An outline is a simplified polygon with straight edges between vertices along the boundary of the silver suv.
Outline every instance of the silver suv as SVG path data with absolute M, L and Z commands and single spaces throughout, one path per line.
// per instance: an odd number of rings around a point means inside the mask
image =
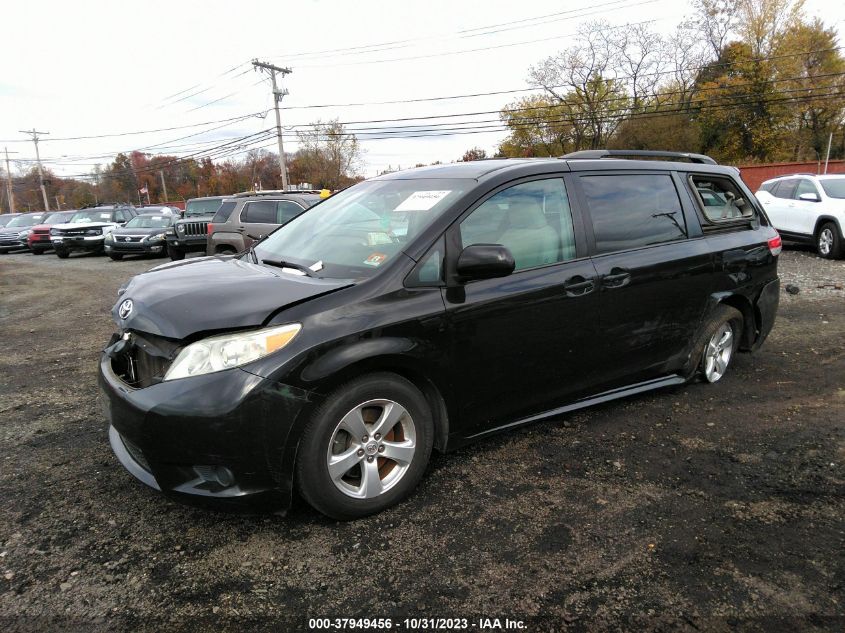
M 792 174 L 764 181 L 756 194 L 773 225 L 784 239 L 813 245 L 821 257 L 833 259 L 845 256 L 845 240 L 842 235 L 845 224 L 845 175 Z
M 322 199 L 318 193 L 295 191 L 281 192 L 275 191 L 240 193 L 224 199 L 208 226 L 207 255 L 242 252 L 255 241 L 262 238 L 299 215 Z

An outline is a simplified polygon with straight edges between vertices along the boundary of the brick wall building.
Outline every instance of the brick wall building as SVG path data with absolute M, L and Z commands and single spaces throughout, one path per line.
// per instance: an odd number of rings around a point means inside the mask
M 793 162 L 791 163 L 779 163 L 755 165 L 743 165 L 739 166 L 743 180 L 753 192 L 757 191 L 761 183 L 769 179 L 777 176 L 798 173 L 818 174 L 824 172 L 824 162 Z M 828 166 L 827 174 L 845 174 L 845 160 L 830 160 Z

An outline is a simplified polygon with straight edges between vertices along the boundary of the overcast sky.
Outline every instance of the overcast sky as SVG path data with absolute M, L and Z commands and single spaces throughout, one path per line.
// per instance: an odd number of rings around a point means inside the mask
M 335 117 L 355 128 L 399 124 L 367 122 L 376 120 L 492 112 L 524 93 L 414 103 L 371 105 L 380 102 L 525 89 L 528 67 L 570 45 L 578 25 L 601 18 L 619 26 L 648 20 L 659 33 L 671 30 L 690 13 L 684 0 L 534 0 L 530 2 L 430 0 L 424 2 L 323 0 L 249 2 L 215 1 L 80 2 L 11 0 L 3 3 L 0 71 L 0 148 L 8 146 L 12 160 L 34 160 L 34 147 L 19 130 L 35 128 L 48 133 L 40 145 L 42 160 L 59 175 L 88 174 L 96 163 L 108 163 L 116 152 L 136 149 L 180 155 L 201 151 L 275 126 L 273 114 L 227 122 L 223 120 L 271 110 L 270 82 L 248 64 L 253 57 L 294 70 L 283 82 L 290 94 L 284 98 L 283 125 L 292 126 L 285 139 L 287 152 L 296 150 L 295 126 Z M 366 177 L 388 167 L 456 160 L 473 145 L 492 152 L 505 133 L 487 132 L 425 138 L 381 139 L 364 141 Z M 807 0 L 807 14 L 819 17 L 842 33 L 845 26 L 845 2 Z M 169 131 L 64 141 L 55 139 L 164 129 Z M 496 119 L 495 113 L 454 118 L 462 122 Z M 255 144 L 276 150 L 273 138 Z M 369 103 L 316 108 L 308 106 Z M 426 119 L 409 123 L 424 127 Z M 237 141 L 229 149 L 241 149 Z

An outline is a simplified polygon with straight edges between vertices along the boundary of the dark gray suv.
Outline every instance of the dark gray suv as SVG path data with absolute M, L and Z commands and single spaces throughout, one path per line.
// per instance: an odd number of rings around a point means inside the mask
M 209 224 L 206 251 L 208 255 L 239 252 L 246 249 L 255 241 L 262 238 L 299 215 L 321 200 L 319 193 L 292 191 L 285 192 L 275 191 L 241 193 L 225 198 Z
M 208 197 L 196 198 L 188 200 L 182 218 L 176 221 L 166 236 L 167 252 L 172 260 L 183 260 L 187 252 L 205 252 L 206 247 L 207 227 L 209 221 L 220 206 L 224 196 L 210 196 Z

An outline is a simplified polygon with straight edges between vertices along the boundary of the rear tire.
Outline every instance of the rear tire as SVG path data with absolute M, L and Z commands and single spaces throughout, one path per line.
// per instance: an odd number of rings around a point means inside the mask
M 831 222 L 827 222 L 821 226 L 816 237 L 816 248 L 817 252 L 822 258 L 833 259 L 841 258 L 843 254 L 843 240 L 835 223 Z
M 109 256 L 113 261 L 119 261 L 123 259 L 123 254 L 115 253 L 110 253 Z
M 68 258 L 70 253 L 69 251 L 61 248 L 56 248 L 55 251 L 56 254 L 59 258 L 64 259 Z
M 318 511 L 336 520 L 351 520 L 379 512 L 402 501 L 416 488 L 427 466 L 432 449 L 434 436 L 434 423 L 430 409 L 424 396 L 412 383 L 393 373 L 373 373 L 354 380 L 336 389 L 314 413 L 302 436 L 297 456 L 296 477 L 298 489 L 305 500 Z
M 186 252 L 178 247 L 173 247 L 167 244 L 167 254 L 172 261 L 177 261 L 185 259 Z
M 735 308 L 724 304 L 716 306 L 701 328 L 699 336 L 693 350 L 691 360 L 696 363 L 695 367 L 705 381 L 712 383 L 719 381 L 725 374 L 739 346 L 743 330 L 743 314 Z

